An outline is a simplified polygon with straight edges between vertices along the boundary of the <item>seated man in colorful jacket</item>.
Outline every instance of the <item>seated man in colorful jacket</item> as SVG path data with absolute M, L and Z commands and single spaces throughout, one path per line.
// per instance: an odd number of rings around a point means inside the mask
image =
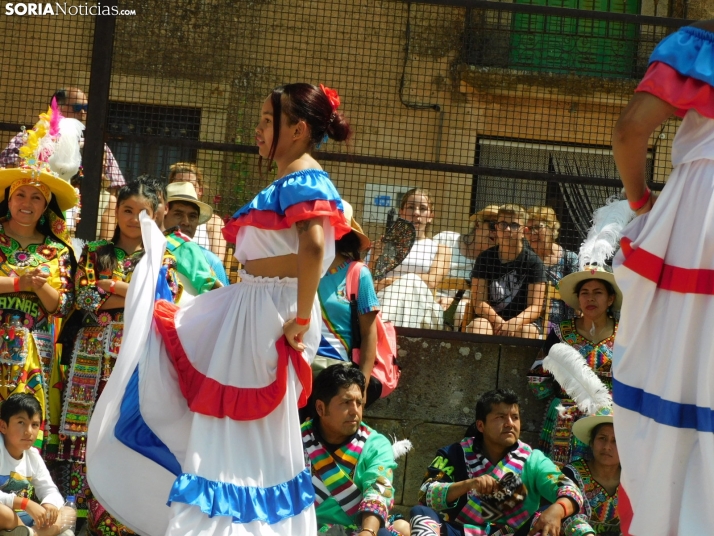
M 472 436 L 438 450 L 435 458 L 429 467 L 419 492 L 419 505 L 411 509 L 411 534 L 454 536 L 481 536 L 501 534 L 556 536 L 561 533 L 563 519 L 578 513 L 582 506 L 583 498 L 578 487 L 570 480 L 541 452 L 520 441 L 520 420 L 518 396 L 511 390 L 498 389 L 484 393 L 477 403 L 475 424 L 469 429 Z M 543 499 L 551 505 L 539 512 Z
M 365 387 L 365 378 L 359 369 L 334 364 L 322 371 L 314 380 L 310 408 L 312 416 L 302 425 L 303 443 L 306 457 L 309 461 L 316 495 L 315 505 L 319 532 L 365 536 L 409 535 L 408 524 L 402 519 L 392 526 L 388 523 L 389 511 L 393 505 L 394 491 L 392 483 L 393 471 L 396 466 L 391 444 L 386 437 L 361 422 Z
M 147 174 L 139 176 L 137 180 L 154 185 L 160 194 L 160 204 L 154 216 L 157 225 L 165 234 L 167 241 L 167 250 L 176 258 L 178 277 L 184 288 L 179 305 L 192 297 L 223 286 L 216 276 L 197 243 L 192 242 L 190 237 L 181 232 L 180 228 L 176 226 L 167 229 L 165 219 L 168 212 L 168 194 L 166 185 L 157 179 Z

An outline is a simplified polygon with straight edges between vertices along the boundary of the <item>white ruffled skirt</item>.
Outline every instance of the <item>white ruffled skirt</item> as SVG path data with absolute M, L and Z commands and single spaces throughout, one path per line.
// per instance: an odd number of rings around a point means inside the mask
M 635 219 L 625 230 L 621 250 L 615 258 L 615 275 L 624 297 L 613 360 L 615 416 L 614 420 L 622 471 L 621 482 L 634 512 L 630 533 L 637 536 L 660 535 L 709 534 L 714 532 L 714 365 L 714 186 L 714 160 L 697 160 L 676 167 L 651 212 Z M 621 498 L 621 508 L 628 508 Z
M 158 268 L 148 261 L 154 252 L 147 246 L 147 255 L 136 268 L 127 302 L 124 343 L 111 378 L 97 406 L 90 428 L 87 456 L 88 480 L 97 499 L 117 518 L 144 536 L 181 535 L 315 535 L 314 494 L 304 459 L 298 415 L 298 401 L 302 393 L 302 382 L 319 343 L 319 322 L 314 321 L 304 338 L 306 352 L 290 354 L 281 332 L 284 320 L 296 314 L 297 286 L 296 279 L 256 278 L 243 273 L 243 282 L 201 295 L 177 312 L 165 305 L 152 326 L 153 306 L 153 288 Z M 319 305 L 316 300 L 312 315 L 319 320 Z

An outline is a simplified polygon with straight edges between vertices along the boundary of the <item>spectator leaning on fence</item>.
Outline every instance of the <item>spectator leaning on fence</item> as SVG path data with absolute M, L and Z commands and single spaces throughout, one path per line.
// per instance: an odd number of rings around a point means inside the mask
M 499 206 L 490 205 L 470 216 L 472 224 L 468 233 L 462 234 L 451 231 L 443 231 L 433 237 L 436 242 L 451 249 L 451 265 L 447 280 L 455 284 L 452 285 L 442 285 L 436 294 L 442 307 L 447 311 L 454 310 L 452 325 L 460 325 L 467 303 L 470 298 L 470 292 L 461 290 L 466 282 L 470 283 L 472 269 L 477 256 L 487 249 L 495 245 L 496 231 L 495 225 Z
M 566 250 L 556 242 L 560 228 L 560 223 L 555 212 L 551 207 L 543 206 L 534 206 L 527 210 L 528 217 L 526 235 L 531 247 L 543 262 L 548 283 L 557 286 L 562 278 L 572 273 L 579 271 L 579 263 L 576 252 Z M 562 300 L 552 300 L 550 305 L 549 322 L 554 324 L 573 317 L 575 312 Z M 544 326 L 547 331 L 550 326 Z
M 539 319 L 543 313 L 546 283 L 546 278 L 543 263 L 533 250 L 524 246 L 524 233 L 527 215 L 524 209 L 517 205 L 502 205 L 498 211 L 496 226 L 496 245 L 480 254 L 476 261 L 472 274 L 471 300 L 477 317 L 467 327 L 467 331 L 480 334 L 535 338 L 540 336 L 541 328 L 538 324 Z
M 409 253 L 402 263 L 375 284 L 382 307 L 382 314 L 385 320 L 391 320 L 395 325 L 414 328 L 437 329 L 443 327 L 443 309 L 434 296 L 434 292 L 449 270 L 451 254 L 449 248 L 440 245 L 434 240 L 427 237 L 434 218 L 434 202 L 430 192 L 416 187 L 406 192 L 400 204 L 399 216 L 411 222 L 416 229 L 416 239 Z M 381 254 L 381 241 L 375 244 L 372 259 L 378 259 Z

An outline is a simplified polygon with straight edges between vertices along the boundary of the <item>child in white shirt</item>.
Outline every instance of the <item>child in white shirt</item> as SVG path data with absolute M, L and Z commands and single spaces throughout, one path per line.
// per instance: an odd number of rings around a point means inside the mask
M 32 447 L 37 437 L 41 424 L 42 411 L 39 402 L 32 394 L 12 394 L 0 407 L 0 432 L 3 440 L 0 444 L 0 536 L 73 536 L 73 532 L 67 527 L 73 526 L 76 519 L 76 512 L 71 508 L 63 507 L 64 500 L 57 487 L 52 480 L 47 468 L 38 451 Z M 40 498 L 40 504 L 30 499 L 34 489 L 35 497 Z

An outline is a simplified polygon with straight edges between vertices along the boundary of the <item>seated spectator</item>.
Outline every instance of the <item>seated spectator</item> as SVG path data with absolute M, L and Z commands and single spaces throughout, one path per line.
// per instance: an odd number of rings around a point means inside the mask
M 541 259 L 529 248 L 524 246 L 524 229 L 526 222 L 526 211 L 518 205 L 504 205 L 498 209 L 496 228 L 496 241 L 497 245 L 485 251 L 478 256 L 471 275 L 472 279 L 471 298 L 476 317 L 467 327 L 468 332 L 481 334 L 533 338 L 537 338 L 542 334 L 538 321 L 544 310 L 545 286 L 545 271 Z
M 441 245 L 448 247 L 451 251 L 451 267 L 447 277 L 470 283 L 470 275 L 475 261 L 480 253 L 495 245 L 495 226 L 498 208 L 496 205 L 490 205 L 471 216 L 472 226 L 468 234 L 461 234 L 451 231 L 443 231 L 434 236 L 434 240 Z M 445 310 L 444 318 L 446 323 L 455 326 L 459 326 L 471 293 L 460 288 L 447 288 L 443 286 L 436 294 L 439 298 L 439 302 Z
M 33 395 L 25 393 L 19 393 L 10 396 L 0 407 L 0 431 L 3 440 L 0 455 L 0 534 L 19 536 L 75 536 L 71 529 L 76 521 L 76 511 L 69 507 L 64 507 L 64 500 L 57 487 L 53 482 L 45 463 L 37 450 L 32 447 L 37 437 L 42 423 L 42 410 L 39 403 Z M 35 496 L 40 502 L 30 499 Z
M 448 272 L 452 254 L 448 248 L 427 237 L 434 217 L 433 199 L 427 191 L 417 188 L 407 191 L 400 204 L 399 216 L 411 222 L 416 229 L 416 239 L 409 253 L 402 263 L 375 284 L 382 307 L 382 316 L 387 321 L 392 321 L 396 326 L 430 329 L 440 329 L 443 325 L 443 309 L 434 296 L 435 290 Z M 372 259 L 378 259 L 381 253 L 381 242 L 375 245 Z
M 419 492 L 419 505 L 411 509 L 411 534 L 439 536 L 485 536 L 498 530 L 519 535 L 534 534 L 553 536 L 561 533 L 562 521 L 581 511 L 583 499 L 580 491 L 572 481 L 563 475 L 555 465 L 539 451 L 520 441 L 520 417 L 518 397 L 512 390 L 497 389 L 483 394 L 477 403 L 475 423 L 469 430 L 474 435 L 438 450 L 435 458 L 429 467 Z M 542 500 L 551 505 L 539 512 Z
M 176 257 L 178 277 L 184 289 L 177 304 L 187 303 L 192 297 L 223 286 L 209 265 L 199 246 L 194 242 L 177 227 L 165 228 L 165 220 L 168 210 L 167 200 L 168 194 L 166 185 L 157 179 L 149 175 L 140 175 L 136 180 L 152 185 L 159 193 L 159 206 L 154 215 L 154 219 L 158 227 L 165 233 L 167 240 L 167 251 Z
M 563 473 L 579 486 L 585 499 L 581 513 L 571 517 L 564 524 L 564 534 L 568 536 L 583 536 L 591 534 L 602 536 L 620 536 L 621 532 L 618 511 L 618 501 L 621 466 L 616 442 L 611 408 L 605 408 L 597 414 L 582 418 L 573 425 L 573 433 L 584 443 L 589 444 L 592 455 L 590 460 L 578 459 L 563 468 Z
M 214 213 L 208 221 L 198 226 L 193 240 L 204 248 L 210 250 L 222 259 L 225 257 L 227 246 L 222 233 L 224 222 L 219 216 Z M 203 198 L 204 190 L 203 175 L 200 169 L 197 165 L 192 163 L 179 162 L 170 166 L 169 183 L 178 182 L 190 182 L 194 187 L 197 193 L 199 199 Z
M 547 282 L 557 287 L 561 279 L 567 275 L 579 271 L 579 261 L 576 253 L 565 249 L 556 243 L 560 228 L 560 223 L 555 212 L 551 207 L 541 206 L 534 206 L 527 210 L 527 220 L 526 237 L 529 241 L 531 247 L 543 262 L 546 274 Z M 574 317 L 574 311 L 562 300 L 552 300 L 549 316 L 549 322 L 555 324 Z M 543 327 L 549 331 L 549 326 Z
M 322 313 L 322 336 L 313 365 L 313 373 L 334 364 L 352 365 L 352 350 L 354 341 L 350 298 L 346 293 L 346 282 L 348 270 L 352 262 L 360 260 L 361 252 L 369 249 L 372 244 L 354 218 L 352 206 L 342 199 L 345 218 L 351 222 L 352 231 L 335 242 L 335 258 L 326 274 L 321 278 L 317 293 Z M 364 404 L 371 403 L 379 399 L 382 391 L 381 383 L 371 375 L 376 356 L 377 338 L 376 318 L 380 308 L 379 301 L 374 290 L 374 284 L 369 270 L 365 265 L 360 272 L 360 282 L 357 297 L 360 338 L 359 352 L 360 356 L 359 368 L 363 373 L 367 387 Z
M 187 182 L 177 182 L 167 185 L 167 193 L 168 211 L 164 219 L 165 228 L 179 227 L 180 231 L 191 239 L 195 237 L 197 226 L 201 225 L 210 220 L 213 213 L 212 207 L 200 201 L 192 184 Z M 222 262 L 215 253 L 197 244 L 209 265 L 223 285 L 227 286 L 229 282 Z
M 64 117 L 76 119 L 85 124 L 87 113 L 87 97 L 85 93 L 76 87 L 68 87 L 56 91 L 50 99 L 50 106 L 52 99 L 56 99 L 59 109 Z M 126 184 L 120 169 L 109 147 L 105 143 L 104 148 L 104 173 L 109 179 L 111 188 L 115 191 Z M 24 133 L 20 131 L 0 154 L 0 167 L 17 167 L 20 161 L 19 150 L 24 144 Z
M 362 422 L 363 396 L 365 381 L 363 374 L 355 368 L 334 365 L 322 371 L 314 381 L 310 409 L 313 416 L 302 425 L 303 444 L 306 458 L 310 464 L 316 499 L 315 504 L 318 532 L 325 532 L 332 527 L 343 528 L 348 535 L 371 536 L 409 535 L 408 523 L 400 519 L 395 526 L 388 525 L 389 513 L 394 503 L 393 472 L 397 465 L 388 439 Z

